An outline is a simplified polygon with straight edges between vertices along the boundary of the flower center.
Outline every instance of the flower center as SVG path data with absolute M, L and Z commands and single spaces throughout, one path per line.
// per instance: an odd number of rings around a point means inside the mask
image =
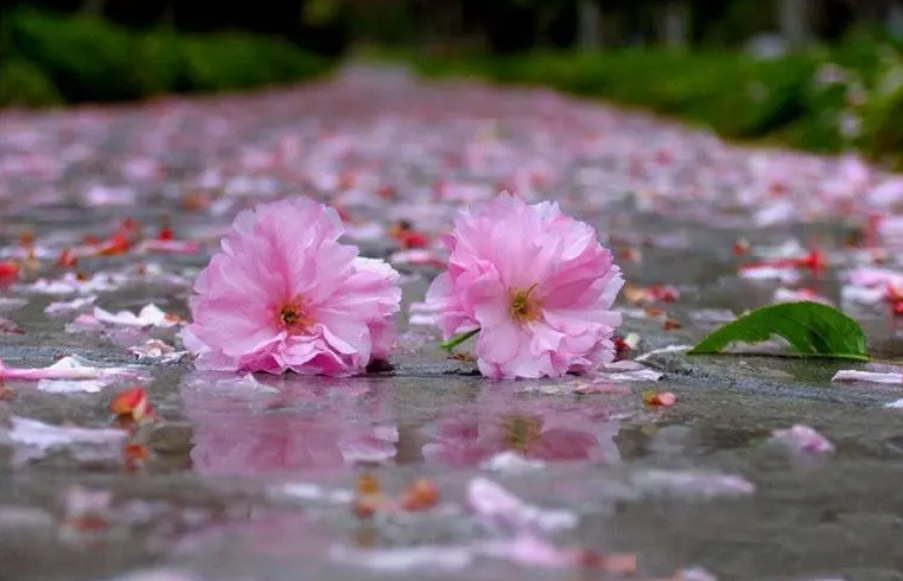
M 300 297 L 296 298 L 283 302 L 277 311 L 276 322 L 277 328 L 284 329 L 290 334 L 299 334 L 304 332 L 314 323 L 308 309 Z
M 540 318 L 542 305 L 541 301 L 530 296 L 537 287 L 539 283 L 535 283 L 528 288 L 509 291 L 509 313 L 514 320 L 520 323 L 536 320 Z

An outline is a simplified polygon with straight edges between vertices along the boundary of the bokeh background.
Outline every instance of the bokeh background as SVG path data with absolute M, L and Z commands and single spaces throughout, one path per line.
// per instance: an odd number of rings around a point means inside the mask
M 46 0 L 2 2 L 0 25 L 0 105 L 7 107 L 48 107 L 87 102 L 131 101 L 167 95 L 249 90 L 323 78 L 349 59 L 404 63 L 425 76 L 473 76 L 495 82 L 543 85 L 574 93 L 642 107 L 708 127 L 727 138 L 765 141 L 824 153 L 855 150 L 891 167 L 903 165 L 903 0 L 261 0 L 219 4 L 185 0 Z

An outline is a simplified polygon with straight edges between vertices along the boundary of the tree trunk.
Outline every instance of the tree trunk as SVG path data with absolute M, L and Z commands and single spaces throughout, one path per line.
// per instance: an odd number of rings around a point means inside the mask
M 898 1 L 890 5 L 887 22 L 887 26 L 890 33 L 899 38 L 903 38 L 903 2 Z
M 175 19 L 174 0 L 167 1 L 162 15 L 161 26 L 167 30 L 171 30 L 175 29 L 176 20 Z
M 86 0 L 84 4 L 80 8 L 79 12 L 84 15 L 95 16 L 103 16 L 105 9 L 106 0 Z
M 808 10 L 808 4 L 807 0 L 778 0 L 779 6 L 779 10 L 778 14 L 781 32 L 785 39 L 793 46 L 802 46 L 808 44 L 811 40 L 811 34 Z
M 589 51 L 595 50 L 601 47 L 602 43 L 601 32 L 601 13 L 599 4 L 591 0 L 579 0 L 578 7 L 578 15 L 579 45 L 582 50 Z
M 602 46 L 618 46 L 622 44 L 621 27 L 623 16 L 615 11 L 609 10 L 600 10 L 601 21 L 600 26 L 600 41 Z
M 688 45 L 689 33 L 689 25 L 691 10 L 689 3 L 683 0 L 672 0 L 667 3 L 664 9 L 663 37 L 665 45 L 670 48 L 683 49 Z

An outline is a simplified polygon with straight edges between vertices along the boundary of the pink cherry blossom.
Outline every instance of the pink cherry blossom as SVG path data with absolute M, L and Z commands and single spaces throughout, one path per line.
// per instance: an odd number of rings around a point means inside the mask
M 480 328 L 476 354 L 481 373 L 494 378 L 560 376 L 569 371 L 588 371 L 614 359 L 613 334 L 622 317 L 610 308 L 623 283 L 620 269 L 614 265 L 611 253 L 600 244 L 592 227 L 562 213 L 556 203 L 545 202 L 529 206 L 517 197 L 503 195 L 461 210 L 452 231 L 443 241 L 449 251 L 448 270 L 434 280 L 427 294 L 427 303 L 438 310 L 437 323 L 445 338 Z
M 338 243 L 344 229 L 337 212 L 306 197 L 261 204 L 238 215 L 222 243 L 222 249 L 196 279 L 190 304 L 194 322 L 185 329 L 182 337 L 187 348 L 198 356 L 198 368 L 229 371 L 262 371 L 277 374 L 290 370 L 303 374 L 348 375 L 362 371 L 373 358 L 384 357 L 394 344 L 395 331 L 392 317 L 399 309 L 401 293 L 397 283 L 399 274 L 383 261 L 359 257 L 355 247 Z

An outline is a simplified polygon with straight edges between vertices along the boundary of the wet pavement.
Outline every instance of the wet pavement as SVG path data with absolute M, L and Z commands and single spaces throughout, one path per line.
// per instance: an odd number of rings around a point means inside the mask
M 903 579 L 903 413 L 893 404 L 903 397 L 903 384 L 834 383 L 837 370 L 869 368 L 864 364 L 751 355 L 694 358 L 670 347 L 690 345 L 738 313 L 804 290 L 840 306 L 863 325 L 879 370 L 898 369 L 903 355 L 903 321 L 882 298 L 864 298 L 862 268 L 903 272 L 903 180 L 850 159 L 828 160 L 785 152 L 734 148 L 698 131 L 539 90 L 504 90 L 463 83 L 423 85 L 396 71 L 351 69 L 321 85 L 249 96 L 160 101 L 143 105 L 38 113 L 4 112 L 0 119 L 0 260 L 20 268 L 0 286 L 0 359 L 9 367 L 43 367 L 70 355 L 81 365 L 125 370 L 96 380 L 6 380 L 0 387 L 0 580 L 265 580 L 472 579 L 897 580 Z M 400 342 L 390 364 L 356 378 L 247 377 L 195 372 L 178 339 L 191 282 L 240 207 L 290 194 L 310 195 L 338 206 L 363 255 L 386 258 L 405 276 Z M 613 248 L 630 287 L 617 301 L 626 318 L 620 333 L 633 345 L 623 362 L 587 378 L 506 382 L 481 379 L 471 360 L 447 357 L 420 301 L 445 258 L 436 238 L 448 228 L 459 204 L 493 195 L 505 187 L 530 200 L 552 199 L 598 228 L 603 243 Z M 362 511 L 361 474 L 373 475 L 388 498 L 403 498 L 420 478 L 438 491 L 438 500 L 418 509 L 402 501 Z M 155 418 L 130 431 L 111 421 L 110 404 L 116 394 L 142 386 Z M 821 452 L 775 441 L 773 431 L 808 425 L 829 439 L 833 449 Z M 826 270 L 761 266 L 817 248 L 825 254 Z M 651 405 L 650 392 L 675 394 L 674 405 Z M 150 303 L 163 313 L 128 318 Z

